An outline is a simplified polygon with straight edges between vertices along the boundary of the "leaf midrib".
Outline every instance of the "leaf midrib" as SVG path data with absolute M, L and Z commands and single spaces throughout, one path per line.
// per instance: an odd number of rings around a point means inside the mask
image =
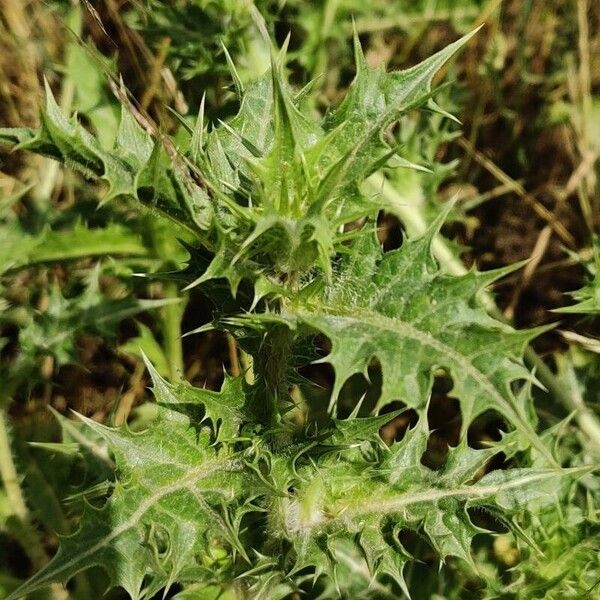
M 62 564 L 58 568 L 52 569 L 52 562 L 48 564 L 49 569 L 41 571 L 13 594 L 7 600 L 15 600 L 48 583 L 59 580 L 60 573 L 66 573 L 106 546 L 115 539 L 136 525 L 142 517 L 150 508 L 167 495 L 183 489 L 190 488 L 192 484 L 219 471 L 236 468 L 237 463 L 235 459 L 224 460 L 213 460 L 208 463 L 190 471 L 186 476 L 168 485 L 158 489 L 151 495 L 139 504 L 138 508 L 130 515 L 126 521 L 113 530 L 103 538 L 67 562 Z
M 404 493 L 392 498 L 384 499 L 379 497 L 374 500 L 370 499 L 353 505 L 347 501 L 341 500 L 328 507 L 327 514 L 332 515 L 319 521 L 309 528 L 314 531 L 324 528 L 335 527 L 337 523 L 374 514 L 388 515 L 399 512 L 411 505 L 426 503 L 434 503 L 444 499 L 456 498 L 468 501 L 477 499 L 490 498 L 498 494 L 538 483 L 554 477 L 561 477 L 580 473 L 588 467 L 577 467 L 573 468 L 551 468 L 520 476 L 510 481 L 506 481 L 493 485 L 482 485 L 478 483 L 471 485 L 464 485 L 454 488 L 434 488 L 420 492 Z M 303 530 L 303 535 L 310 535 L 310 531 Z

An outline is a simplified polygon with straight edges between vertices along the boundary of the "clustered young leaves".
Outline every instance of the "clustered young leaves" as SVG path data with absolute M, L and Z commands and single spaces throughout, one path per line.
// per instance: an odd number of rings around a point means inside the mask
M 105 570 L 111 587 L 123 587 L 132 598 L 148 598 L 179 586 L 178 597 L 285 598 L 296 592 L 312 597 L 397 597 L 412 593 L 405 574 L 415 561 L 402 539 L 410 531 L 425 539 L 442 564 L 454 561 L 495 594 L 494 582 L 473 559 L 474 537 L 490 532 L 472 515 L 479 513 L 496 520 L 532 544 L 538 528 L 560 537 L 560 520 L 535 515 L 556 514 L 559 498 L 576 493 L 574 480 L 590 471 L 584 464 L 561 469 L 557 449 L 560 431 L 538 432 L 530 390 L 537 380 L 522 362 L 524 348 L 541 330 L 518 331 L 488 315 L 481 303 L 481 291 L 512 269 L 450 276 L 434 259 L 430 248 L 448 212 L 444 210 L 423 235 L 406 240 L 399 249 L 384 253 L 377 238 L 376 219 L 382 207 L 379 197 L 364 193 L 363 182 L 393 159 L 398 169 L 416 168 L 402 154 L 391 125 L 419 106 L 444 115 L 431 97 L 434 73 L 469 39 L 469 34 L 412 69 L 390 73 L 368 67 L 356 38 L 356 75 L 342 103 L 321 119 L 302 104 L 308 90 L 294 90 L 285 78 L 285 49 L 273 55 L 269 72 L 245 88 L 236 77 L 241 106 L 237 116 L 210 129 L 202 110 L 183 147 L 176 148 L 165 136 L 151 137 L 124 106 L 114 147 L 108 151 L 76 119 L 63 116 L 49 89 L 40 129 L 0 130 L 0 138 L 18 148 L 43 154 L 106 184 L 105 202 L 130 199 L 168 217 L 190 234 L 188 268 L 171 275 L 201 289 L 216 305 L 212 327 L 233 333 L 249 357 L 246 374 L 226 378 L 220 393 L 165 380 L 149 364 L 158 416 L 144 432 L 109 427 L 81 417 L 89 429 L 104 440 L 116 463 L 115 479 L 104 505 L 87 503 L 77 532 L 63 539 L 55 557 L 9 598 L 17 599 L 53 582 L 67 582 L 80 571 L 99 565 Z M 448 395 L 458 401 L 462 419 L 460 438 L 437 470 L 422 463 L 431 436 L 428 413 L 434 378 L 442 371 L 454 384 Z M 362 416 L 359 400 L 345 419 L 337 403 L 344 384 L 355 374 L 366 374 L 375 362 L 381 370 L 381 393 L 370 415 Z M 306 407 L 300 391 L 308 386 L 298 369 L 316 358 L 333 366 L 336 379 L 327 406 Z M 467 432 L 476 417 L 491 409 L 501 414 L 508 428 L 499 441 L 478 449 L 469 446 Z M 395 442 L 384 444 L 379 431 L 403 411 L 388 411 L 397 400 L 416 413 L 416 422 Z M 592 504 L 587 514 L 569 514 L 589 533 L 569 560 L 591 564 L 597 531 Z M 330 353 L 319 357 L 316 339 L 326 336 Z M 508 460 L 507 468 L 491 469 L 497 459 Z

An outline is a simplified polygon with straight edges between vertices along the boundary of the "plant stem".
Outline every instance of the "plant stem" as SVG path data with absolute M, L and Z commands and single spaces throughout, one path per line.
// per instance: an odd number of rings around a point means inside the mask
M 41 158 L 41 162 L 39 170 L 39 179 L 32 191 L 31 197 L 35 207 L 39 214 L 44 214 L 48 208 L 50 198 L 55 187 L 60 173 L 61 166 L 59 162 L 48 158 Z M 59 105 L 64 114 L 70 114 L 75 96 L 75 83 L 69 75 L 67 70 L 62 82 Z M 77 36 L 81 34 L 82 23 L 80 6 L 75 6 L 69 16 L 69 22 Z
M 560 399 L 564 406 L 574 414 L 580 428 L 587 437 L 596 456 L 600 456 L 600 422 L 594 412 L 587 407 L 579 389 L 573 368 L 566 368 L 565 382 L 558 378 L 532 348 L 528 347 L 525 353 L 525 360 L 535 369 L 536 375 L 544 384 L 550 392 Z
M 533 348 L 528 347 L 525 352 L 525 361 L 536 370 L 536 375 L 541 382 L 569 412 L 575 411 L 575 417 L 580 428 L 596 449 L 600 449 L 600 422 L 595 414 L 586 407 L 582 398 L 564 386 Z M 378 172 L 372 175 L 366 182 L 369 192 L 374 193 L 380 193 L 386 200 L 389 206 L 394 208 L 389 210 L 404 223 L 409 236 L 416 236 L 422 234 L 426 229 L 428 225 L 419 207 L 410 198 L 402 197 L 390 184 L 382 173 Z M 432 243 L 432 252 L 445 270 L 454 275 L 462 275 L 468 272 L 460 260 L 454 255 L 444 240 L 440 235 L 436 235 Z M 486 292 L 481 295 L 481 301 L 488 312 L 494 317 L 505 321 L 491 294 Z
M 235 339 L 228 331 L 226 334 L 230 364 L 230 369 L 232 377 L 238 377 L 241 372 L 237 346 Z
M 249 385 L 253 385 L 255 383 L 253 359 L 251 355 L 245 352 L 240 348 L 240 361 L 245 377 L 246 381 Z
M 389 204 L 390 211 L 403 222 L 409 237 L 415 237 L 424 233 L 428 225 L 420 208 L 411 198 L 402 196 L 393 188 L 382 173 L 376 172 L 366 182 L 370 193 L 380 194 Z M 455 275 L 462 275 L 467 271 L 461 261 L 454 255 L 441 236 L 437 235 L 432 241 L 432 252 L 449 273 Z
M 21 532 L 24 537 L 22 545 L 33 565 L 37 569 L 47 562 L 47 556 L 30 521 L 29 512 L 20 486 L 17 472 L 12 454 L 9 429 L 5 411 L 1 409 L 0 414 L 0 475 L 7 495 L 9 508 L 14 516 L 18 519 Z
M 186 303 L 182 298 L 180 302 L 166 305 L 163 310 L 163 334 L 165 350 L 169 367 L 169 374 L 171 382 L 176 382 L 181 381 L 184 371 L 183 353 L 181 335 L 181 321 Z M 168 298 L 176 298 L 180 297 L 177 285 L 173 282 L 166 282 L 164 286 L 165 293 Z
M 19 481 L 18 475 L 12 454 L 9 428 L 5 410 L 0 407 L 0 476 L 7 496 L 9 508 L 18 523 L 18 532 L 21 545 L 36 570 L 41 569 L 48 561 L 48 557 L 37 532 L 31 521 L 29 511 L 26 504 Z M 57 584 L 53 584 L 50 589 L 50 595 L 53 600 L 64 600 L 68 598 L 66 590 Z
M 262 422 L 266 425 L 272 425 L 276 424 L 282 412 L 283 407 L 287 408 L 291 402 L 289 387 L 287 367 L 290 363 L 293 335 L 287 326 L 277 326 L 267 333 L 262 341 L 260 353 L 254 358 L 253 366 L 255 377 L 255 386 L 253 394 L 254 409 Z
M 314 67 L 312 73 L 312 80 L 325 74 L 327 66 L 327 45 L 332 26 L 341 0 L 326 0 L 322 13 L 321 29 L 319 33 L 320 41 L 314 62 Z
M 133 374 L 130 379 L 129 390 L 121 396 L 119 403 L 115 412 L 113 422 L 115 427 L 119 427 L 126 422 L 131 412 L 131 410 L 138 395 L 142 393 L 144 389 L 143 376 L 145 372 L 145 367 L 143 361 L 139 360 L 136 366 Z

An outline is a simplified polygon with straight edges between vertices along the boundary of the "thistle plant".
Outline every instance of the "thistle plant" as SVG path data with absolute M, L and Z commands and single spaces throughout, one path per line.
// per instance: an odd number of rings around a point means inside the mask
M 472 514 L 486 514 L 524 537 L 529 514 L 555 510 L 556 498 L 574 487 L 573 478 L 590 470 L 584 465 L 560 468 L 555 431 L 539 432 L 530 392 L 537 379 L 522 362 L 524 347 L 543 330 L 518 331 L 486 314 L 480 292 L 516 267 L 452 276 L 432 257 L 431 246 L 448 213 L 444 209 L 423 235 L 405 240 L 399 249 L 383 252 L 375 223 L 382 206 L 380 196 L 365 192 L 364 181 L 391 162 L 401 169 L 418 168 L 405 158 L 392 126 L 406 113 L 420 108 L 446 115 L 433 99 L 432 80 L 442 65 L 471 38 L 470 34 L 406 71 L 390 72 L 369 68 L 355 38 L 356 76 L 341 104 L 321 119 L 303 106 L 308 89 L 294 90 L 285 77 L 285 48 L 272 54 L 270 71 L 245 88 L 233 72 L 241 102 L 237 116 L 210 129 L 201 111 L 184 144 L 178 148 L 167 137 L 150 135 L 124 107 L 114 148 L 107 150 L 76 119 L 63 116 L 49 91 L 40 129 L 0 130 L 0 139 L 18 148 L 44 154 L 106 184 L 105 202 L 133 201 L 176 222 L 190 234 L 188 267 L 163 276 L 201 290 L 216 303 L 211 327 L 231 333 L 240 343 L 246 371 L 239 377 L 227 376 L 219 393 L 162 378 L 148 362 L 158 416 L 143 432 L 105 426 L 81 416 L 91 432 L 104 439 L 116 463 L 115 479 L 103 505 L 87 503 L 76 534 L 63 538 L 56 557 L 9 597 L 15 600 L 54 582 L 66 582 L 81 571 L 97 565 L 106 571 L 111 587 L 122 587 L 134 599 L 172 590 L 178 598 L 286 598 L 295 593 L 324 598 L 348 597 L 375 598 L 410 596 L 405 570 L 416 561 L 402 541 L 407 530 L 425 538 L 441 564 L 456 563 L 474 578 L 486 578 L 474 561 L 471 547 L 476 534 L 492 535 Z M 458 402 L 462 422 L 459 440 L 437 470 L 423 464 L 430 438 L 429 415 L 434 379 L 442 373 L 453 382 L 449 395 Z M 381 392 L 374 406 L 365 408 L 357 396 L 348 416 L 338 400 L 346 382 L 355 375 L 368 375 L 369 367 L 381 370 Z M 490 409 L 502 415 L 506 428 L 498 441 L 471 448 L 467 432 L 476 418 Z M 336 376 L 329 399 L 322 407 L 301 368 L 312 361 L 330 363 Z M 416 423 L 390 444 L 383 443 L 380 429 L 412 410 Z M 506 468 L 493 468 L 502 457 Z

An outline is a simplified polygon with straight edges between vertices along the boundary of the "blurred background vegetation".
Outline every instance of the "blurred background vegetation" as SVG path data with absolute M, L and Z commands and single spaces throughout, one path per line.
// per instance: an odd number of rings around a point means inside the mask
M 460 119 L 460 125 L 438 115 L 411 114 L 398 127 L 405 157 L 431 169 L 431 174 L 400 169 L 389 173 L 397 200 L 430 216 L 449 198 L 458 197 L 457 206 L 444 230 L 464 264 L 489 269 L 528 259 L 527 265 L 496 285 L 494 292 L 505 317 L 521 328 L 561 321 L 535 341 L 537 351 L 566 386 L 574 386 L 592 410 L 600 410 L 600 329 L 592 314 L 600 312 L 600 193 L 600 3 L 588 0 L 255 0 L 7 0 L 0 0 L 0 127 L 37 126 L 46 80 L 65 113 L 76 112 L 108 149 L 114 141 L 122 102 L 152 131 L 178 138 L 203 104 L 210 123 L 234 115 L 238 106 L 236 90 L 268 68 L 268 51 L 259 34 L 252 6 L 260 11 L 272 36 L 280 45 L 290 34 L 289 73 L 297 89 L 307 86 L 307 109 L 324 112 L 339 101 L 353 76 L 352 31 L 355 26 L 370 64 L 391 70 L 412 65 L 482 23 L 483 29 L 446 72 L 440 103 Z M 68 533 L 82 500 L 72 483 L 101 486 L 107 475 L 101 451 L 88 439 L 89 452 L 99 452 L 97 472 L 82 472 L 75 445 L 54 445 L 60 434 L 76 443 L 81 434 L 66 417 L 70 408 L 100 421 L 144 423 L 147 379 L 139 354 L 142 348 L 164 376 L 218 389 L 225 369 L 237 374 L 241 369 L 234 341 L 214 331 L 181 339 L 180 335 L 212 320 L 209 301 L 193 291 L 184 302 L 169 302 L 179 295 L 177 284 L 136 277 L 135 272 L 164 272 L 184 263 L 187 255 L 161 219 L 118 202 L 102 203 L 103 188 L 47 159 L 0 149 L 0 437 L 10 445 L 22 495 L 9 486 L 0 487 L 0 597 L 52 556 L 58 542 L 54 532 Z M 391 214 L 381 216 L 382 240 L 388 248 L 402 243 L 402 224 Z M 540 413 L 551 425 L 569 412 L 540 393 Z M 512 547 L 498 544 L 493 558 L 502 569 L 513 567 Z M 453 439 L 458 429 L 446 415 L 439 413 L 440 440 Z M 101 584 L 93 579 L 80 598 L 98 597 Z M 310 375 L 327 388 L 332 375 L 323 369 Z M 580 307 L 558 315 L 550 311 L 575 304 Z M 493 429 L 488 418 L 478 435 Z

